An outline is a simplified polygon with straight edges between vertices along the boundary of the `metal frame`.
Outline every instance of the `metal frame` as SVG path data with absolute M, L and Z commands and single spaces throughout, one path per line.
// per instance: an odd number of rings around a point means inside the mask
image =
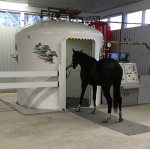
M 7 11 L 6 12 L 9 16 L 18 26 L 19 27 L 21 27 L 14 19 Z

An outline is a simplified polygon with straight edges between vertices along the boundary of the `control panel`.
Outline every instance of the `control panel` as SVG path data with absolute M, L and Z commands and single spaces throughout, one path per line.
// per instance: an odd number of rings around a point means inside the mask
M 136 65 L 137 64 L 126 64 L 125 66 L 125 70 L 127 79 L 127 83 L 139 83 L 137 70 Z
M 120 63 L 120 64 L 123 69 L 123 75 L 121 84 L 134 83 L 139 83 L 138 75 L 136 63 Z

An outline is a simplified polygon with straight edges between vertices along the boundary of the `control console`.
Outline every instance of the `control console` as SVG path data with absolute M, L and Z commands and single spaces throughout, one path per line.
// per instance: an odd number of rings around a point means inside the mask
M 135 83 L 139 83 L 138 75 L 136 63 L 120 63 L 121 66 L 123 70 L 123 75 L 121 84 Z

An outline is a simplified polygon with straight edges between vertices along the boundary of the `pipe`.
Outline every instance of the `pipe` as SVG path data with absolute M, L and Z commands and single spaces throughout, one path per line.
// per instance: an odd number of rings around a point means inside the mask
M 132 42 L 120 41 L 121 42 L 117 41 L 106 41 L 106 42 L 114 44 L 121 44 L 119 45 L 123 44 L 127 44 L 138 45 L 145 45 L 147 49 L 149 49 L 150 51 L 150 46 L 147 45 L 147 43 L 138 43 Z
M 48 12 L 50 9 L 54 10 L 58 10 L 63 14 L 64 13 L 65 15 L 67 10 L 68 13 L 73 13 L 74 15 L 77 14 L 77 11 L 79 15 L 81 12 L 82 11 L 70 10 L 68 8 L 66 9 L 58 8 L 48 7 Z
M 106 18 L 112 16 L 118 15 L 121 14 L 122 16 L 122 23 L 123 21 L 123 12 L 120 12 L 118 13 L 106 16 L 100 19 Z M 120 36 L 120 41 L 121 43 L 121 34 L 123 27 L 121 23 Z M 120 43 L 119 47 L 119 56 L 120 58 L 121 45 Z M 119 59 L 118 58 L 118 60 L 119 60 Z
M 46 10 L 41 10 L 41 15 L 40 16 L 42 22 L 43 19 L 43 15 L 44 17 L 43 12 L 49 12 Z
M 129 24 L 137 24 L 146 25 L 150 25 L 147 23 L 133 23 L 121 22 L 117 22 L 109 21 L 105 21 L 108 23 L 116 23 Z
M 100 19 L 106 18 L 112 16 L 118 15 L 121 14 L 122 16 L 122 23 L 123 21 L 123 12 L 120 12 L 118 13 L 106 16 Z M 121 43 L 121 34 L 123 27 L 121 22 L 120 36 L 120 41 Z M 119 56 L 120 58 L 121 45 L 120 43 L 119 47 Z M 118 58 L 118 60 L 119 60 L 119 59 Z
M 121 41 L 121 35 L 123 27 L 123 24 L 121 24 L 120 37 L 120 43 Z M 120 58 L 121 47 L 121 43 L 119 46 L 119 56 Z M 123 21 L 123 11 L 122 13 L 122 23 Z M 119 62 L 119 59 L 118 60 Z

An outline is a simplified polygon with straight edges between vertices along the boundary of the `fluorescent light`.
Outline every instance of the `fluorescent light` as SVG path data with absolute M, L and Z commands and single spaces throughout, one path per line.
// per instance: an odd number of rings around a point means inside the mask
M 0 7 L 25 7 L 29 5 L 27 4 L 17 3 L 7 2 L 0 1 Z

